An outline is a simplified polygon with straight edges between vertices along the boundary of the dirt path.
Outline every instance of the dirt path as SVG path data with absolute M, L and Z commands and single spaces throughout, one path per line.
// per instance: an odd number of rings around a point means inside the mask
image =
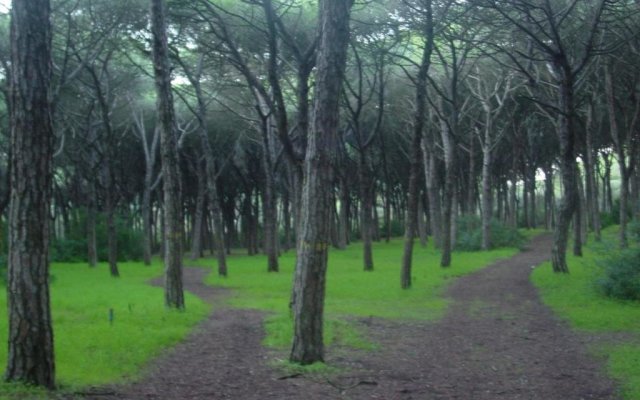
M 384 399 L 605 399 L 616 398 L 614 384 L 603 376 L 602 363 L 587 354 L 585 338 L 574 334 L 541 303 L 529 280 L 531 267 L 545 260 L 549 254 L 550 237 L 540 237 L 532 241 L 527 251 L 456 281 L 445 294 L 454 301 L 443 320 L 432 323 L 412 323 L 373 319 L 358 321 L 381 347 L 377 352 L 365 352 L 342 349 L 329 349 L 328 362 L 346 370 L 327 379 L 303 376 L 283 378 L 283 373 L 270 366 L 273 360 L 287 355 L 266 350 L 261 346 L 263 314 L 255 311 L 231 309 L 220 305 L 225 292 L 202 285 L 205 270 L 187 268 L 185 286 L 192 292 L 216 306 L 211 316 L 199 326 L 187 340 L 160 358 L 141 382 L 100 391 L 106 395 L 95 394 L 86 397 L 98 399 Z

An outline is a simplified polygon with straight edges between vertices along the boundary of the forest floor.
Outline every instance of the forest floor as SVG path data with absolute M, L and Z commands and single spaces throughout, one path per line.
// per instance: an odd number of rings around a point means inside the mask
M 587 349 L 599 338 L 585 334 L 572 332 L 566 323 L 557 319 L 541 301 L 529 278 L 532 268 L 548 258 L 552 238 L 547 235 L 532 239 L 526 250 L 509 259 L 500 261 L 480 271 L 457 279 L 444 293 L 453 302 L 442 319 L 430 322 L 401 321 L 372 318 L 360 318 L 353 320 L 378 346 L 376 351 L 368 351 L 332 346 L 327 350 L 327 364 L 334 368 L 328 373 L 285 372 L 277 361 L 287 358 L 286 352 L 267 349 L 262 346 L 264 312 L 233 308 L 224 304 L 229 290 L 206 286 L 202 283 L 207 270 L 189 267 L 185 271 L 185 285 L 187 289 L 214 305 L 214 312 L 182 343 L 168 351 L 153 363 L 140 381 L 128 385 L 94 389 L 83 397 L 94 399 L 296 399 L 312 400 L 319 399 L 610 399 L 618 398 L 615 383 L 606 378 L 603 359 L 596 359 Z

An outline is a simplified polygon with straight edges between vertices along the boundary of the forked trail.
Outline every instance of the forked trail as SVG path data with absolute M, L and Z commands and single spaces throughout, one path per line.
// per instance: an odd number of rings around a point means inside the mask
M 445 294 L 454 301 L 444 318 L 435 322 L 406 322 L 375 319 L 364 319 L 358 322 L 379 346 L 379 350 L 369 352 L 329 348 L 328 361 L 342 370 L 329 378 L 287 376 L 272 365 L 275 360 L 287 355 L 266 350 L 260 344 L 263 334 L 262 321 L 264 314 L 255 311 L 232 309 L 222 305 L 223 291 L 202 285 L 205 270 L 186 269 L 186 288 L 216 306 L 213 313 L 185 342 L 168 351 L 150 366 L 145 378 L 131 385 L 100 389 L 85 397 L 100 399 L 390 399 L 616 399 L 615 384 L 604 376 L 603 362 L 588 354 L 589 337 L 572 332 L 543 305 L 528 278 L 532 267 L 547 259 L 551 245 L 549 235 L 533 239 L 526 251 L 456 281 Z

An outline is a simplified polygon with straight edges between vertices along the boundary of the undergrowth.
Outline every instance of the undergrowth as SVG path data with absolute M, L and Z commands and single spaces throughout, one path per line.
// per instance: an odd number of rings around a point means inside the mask
M 603 243 L 590 242 L 584 249 L 584 256 L 580 258 L 567 254 L 570 274 L 553 274 L 550 263 L 545 263 L 535 269 L 532 275 L 533 282 L 539 288 L 544 302 L 576 329 L 585 331 L 603 333 L 613 332 L 630 334 L 635 340 L 629 343 L 608 344 L 596 346 L 595 352 L 605 355 L 608 359 L 607 367 L 611 375 L 622 383 L 624 396 L 628 399 L 640 399 L 640 302 L 619 300 L 605 296 L 598 284 L 603 278 L 605 272 L 601 265 L 601 260 L 619 252 L 615 246 L 615 239 L 618 229 L 616 225 L 603 230 Z

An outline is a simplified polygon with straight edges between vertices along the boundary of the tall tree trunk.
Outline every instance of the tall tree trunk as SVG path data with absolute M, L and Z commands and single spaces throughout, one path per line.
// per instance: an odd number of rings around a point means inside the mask
M 431 0 L 426 0 L 425 5 L 425 15 L 426 19 L 423 32 L 425 42 L 422 53 L 420 66 L 415 81 L 415 90 L 416 107 L 414 117 L 413 130 L 409 160 L 410 166 L 407 201 L 407 211 L 405 221 L 405 229 L 403 253 L 401 269 L 401 289 L 409 289 L 412 284 L 412 256 L 415 236 L 417 229 L 418 196 L 420 192 L 418 188 L 421 159 L 421 149 L 425 120 L 427 101 L 427 82 L 434 42 L 434 34 L 432 4 Z
M 418 232 L 420 241 L 420 245 L 423 247 L 427 246 L 428 239 L 427 230 L 427 225 L 425 219 L 425 215 L 423 201 L 422 196 L 419 196 L 418 200 L 417 219 Z
M 289 190 L 285 190 L 282 199 L 283 221 L 284 238 L 283 245 L 283 249 L 286 253 L 291 249 L 292 245 L 291 240 L 291 224 L 290 197 Z
M 90 267 L 96 267 L 98 259 L 97 254 L 96 225 L 96 198 L 97 196 L 95 188 L 95 182 L 91 181 L 89 184 L 90 188 L 89 199 L 89 203 L 87 207 L 86 230 L 87 228 L 87 245 L 88 263 Z
M 358 166 L 359 180 L 359 190 L 361 199 L 360 216 L 360 225 L 361 237 L 363 244 L 363 255 L 364 271 L 373 271 L 374 268 L 372 250 L 372 221 L 371 188 L 372 184 L 371 179 L 366 161 L 367 160 L 363 149 L 360 154 L 360 161 Z
M 455 185 L 455 174 L 454 167 L 455 163 L 454 159 L 455 155 L 451 135 L 449 131 L 449 126 L 443 121 L 441 121 L 441 131 L 443 142 L 445 161 L 444 207 L 443 218 L 443 230 L 442 234 L 443 242 L 442 246 L 441 267 L 447 267 L 451 265 L 452 241 L 452 216 L 454 215 L 453 204 Z
M 338 218 L 338 247 L 341 249 L 345 249 L 347 245 L 348 241 L 349 229 L 348 222 L 348 218 L 349 196 L 348 185 L 345 178 L 340 178 L 340 206 Z
M 424 137 L 421 143 L 423 154 L 423 160 L 425 172 L 426 191 L 428 199 L 431 232 L 434 240 L 435 247 L 442 248 L 442 212 L 439 189 L 437 179 L 437 163 L 428 139 Z
M 546 166 L 544 170 L 545 176 L 545 229 L 550 230 L 553 228 L 554 223 L 553 219 L 554 211 L 554 195 L 553 170 L 553 166 L 551 163 Z
M 620 176 L 620 194 L 619 198 L 620 202 L 619 215 L 619 244 L 622 249 L 628 247 L 627 232 L 627 224 L 628 220 L 627 213 L 628 209 L 629 175 L 626 160 L 625 147 L 621 136 L 616 117 L 617 114 L 615 106 L 616 99 L 613 86 L 613 77 L 612 79 L 610 68 L 605 68 L 605 86 L 607 102 L 607 108 L 609 117 L 611 137 L 614 143 L 618 164 Z
M 107 228 L 108 256 L 108 261 L 111 277 L 120 277 L 117 263 L 118 259 L 117 227 L 116 223 L 114 194 L 114 190 L 112 182 L 113 181 L 111 168 L 108 162 L 105 166 L 105 171 L 107 186 L 105 197 L 106 222 Z
M 584 164 L 586 180 L 586 203 L 590 226 L 593 229 L 595 241 L 601 242 L 601 225 L 598 201 L 598 192 L 596 182 L 595 166 L 597 162 L 595 155 L 593 142 L 594 128 L 594 111 L 593 100 L 588 105 L 586 124 L 586 139 Z
M 52 324 L 50 306 L 49 279 L 50 210 L 52 194 L 52 162 L 54 135 L 51 114 L 51 82 L 52 70 L 51 51 L 52 31 L 50 21 L 50 5 L 48 0 L 14 0 L 11 9 L 11 71 L 10 75 L 11 123 L 10 205 L 8 218 L 9 234 L 7 295 L 9 328 L 7 366 L 5 374 L 5 380 L 55 388 L 55 368 Z
M 483 154 L 482 175 L 482 193 L 481 197 L 482 217 L 482 241 L 481 246 L 482 250 L 489 250 L 492 244 L 491 239 L 491 222 L 493 209 L 492 200 L 492 183 L 491 179 L 492 155 L 491 146 L 492 148 L 491 133 L 491 125 L 487 122 L 488 127 L 485 127 L 485 135 L 484 144 L 482 150 Z M 486 119 L 489 120 L 490 116 Z
M 205 171 L 200 162 L 197 162 L 196 170 L 197 176 L 197 189 L 195 213 L 192 231 L 191 256 L 190 260 L 196 260 L 201 256 L 202 250 L 202 245 L 203 233 L 202 235 L 204 220 L 204 212 L 206 196 L 206 182 Z
M 349 37 L 349 22 L 352 0 L 322 0 L 320 4 L 320 33 L 318 49 L 313 129 L 310 133 L 304 167 L 304 184 L 301 200 L 299 234 L 293 296 L 294 328 L 293 342 L 290 359 L 293 363 L 310 364 L 324 359 L 323 327 L 323 317 L 329 233 L 330 203 L 332 199 L 333 167 L 339 144 L 338 132 L 340 95 L 346 62 L 347 48 Z
M 559 89 L 559 113 L 557 127 L 557 131 L 560 147 L 560 170 L 564 192 L 558 213 L 558 217 L 554 235 L 554 241 L 552 251 L 552 267 L 554 272 L 565 273 L 569 272 L 566 260 L 566 254 L 569 226 L 576 207 L 577 198 L 576 169 L 576 160 L 574 148 L 575 144 L 574 110 L 573 75 L 569 68 L 565 66 L 554 67 L 562 78 Z
M 182 278 L 182 257 L 183 227 L 178 145 L 171 82 L 171 70 L 169 58 L 166 28 L 166 5 L 164 0 L 151 0 L 151 12 L 152 50 L 157 98 L 156 102 L 158 123 L 160 131 L 160 140 L 164 195 L 165 241 L 164 257 L 165 269 L 165 303 L 166 307 L 181 309 L 185 308 Z
M 278 261 L 278 243 L 277 220 L 277 206 L 275 192 L 275 179 L 273 169 L 272 153 L 269 138 L 269 117 L 264 117 L 262 121 L 262 126 L 261 130 L 262 136 L 263 160 L 263 166 L 265 177 L 263 196 L 264 245 L 264 249 L 267 256 L 267 272 L 278 272 L 279 268 Z

